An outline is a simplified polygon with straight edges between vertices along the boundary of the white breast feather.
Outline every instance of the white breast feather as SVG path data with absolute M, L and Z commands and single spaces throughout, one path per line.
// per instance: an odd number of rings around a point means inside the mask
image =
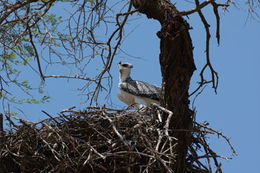
M 159 104 L 159 102 L 148 98 L 137 96 L 134 95 L 126 92 L 120 89 L 119 93 L 118 94 L 118 98 L 123 102 L 130 106 L 132 105 L 136 108 L 139 109 L 143 107 L 149 106 L 153 103 Z
M 128 105 L 133 105 L 135 102 L 134 96 L 133 95 L 126 92 L 120 89 L 119 94 L 118 92 L 118 97 L 120 100 Z

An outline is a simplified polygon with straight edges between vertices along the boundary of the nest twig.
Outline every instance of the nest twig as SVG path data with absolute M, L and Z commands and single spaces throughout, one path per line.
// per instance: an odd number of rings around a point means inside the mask
M 37 123 L 30 123 L 20 120 L 21 125 L 12 126 L 13 129 L 1 136 L 0 145 L 0 172 L 102 172 L 145 172 L 149 173 L 158 172 L 173 172 L 172 168 L 175 161 L 176 155 L 174 148 L 178 140 L 169 135 L 169 127 L 160 120 L 160 115 L 162 111 L 168 111 L 156 105 L 155 107 L 140 111 L 115 110 L 103 107 L 90 107 L 83 111 L 64 110 L 58 117 L 52 117 L 48 114 L 50 118 Z M 194 128 L 194 142 L 190 149 L 189 155 L 187 158 L 187 172 L 200 172 L 209 170 L 209 165 L 204 164 L 200 159 L 209 159 L 213 158 L 217 167 L 217 171 L 221 173 L 221 164 L 215 161 L 219 156 L 212 151 L 205 140 L 205 135 L 209 132 L 214 134 L 214 130 L 209 128 L 205 125 L 201 125 L 197 124 Z M 205 148 L 205 156 L 199 156 L 197 153 L 197 146 L 203 146 Z M 10 124 L 14 124 L 9 116 L 8 120 Z M 168 112 L 170 116 L 175 116 Z

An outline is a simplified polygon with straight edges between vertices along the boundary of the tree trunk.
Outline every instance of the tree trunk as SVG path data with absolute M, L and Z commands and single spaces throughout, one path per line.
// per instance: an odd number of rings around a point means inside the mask
M 174 113 L 170 123 L 170 130 L 172 130 L 172 135 L 178 139 L 178 143 L 175 149 L 176 154 L 177 154 L 173 169 L 176 173 L 185 173 L 187 151 L 190 144 L 191 133 L 186 131 L 192 129 L 192 112 L 189 108 L 189 103 L 188 92 L 191 76 L 196 68 L 194 63 L 192 42 L 188 31 L 189 27 L 188 23 L 180 16 L 178 15 L 178 11 L 174 5 L 168 0 L 133 0 L 133 5 L 140 13 L 144 13 L 148 18 L 152 18 L 158 20 L 162 26 L 160 31 L 156 34 L 160 39 L 160 61 L 162 76 L 162 87 L 160 104 Z

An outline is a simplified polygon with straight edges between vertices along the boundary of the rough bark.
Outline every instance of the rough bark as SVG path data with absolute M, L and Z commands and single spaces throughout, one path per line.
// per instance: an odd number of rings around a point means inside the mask
M 178 11 L 172 3 L 168 0 L 133 0 L 133 5 L 140 13 L 144 13 L 149 18 L 157 19 L 161 25 L 161 30 L 156 34 L 160 39 L 160 61 L 162 76 L 162 89 L 160 102 L 162 106 L 173 112 L 173 117 L 170 123 L 170 127 L 172 131 L 172 135 L 178 139 L 178 143 L 175 151 L 177 155 L 173 170 L 178 173 L 186 172 L 185 167 L 186 163 L 185 159 L 190 142 L 191 134 L 186 131 L 192 128 L 192 112 L 189 108 L 189 103 L 188 92 L 191 76 L 196 68 L 194 63 L 192 42 L 189 33 L 189 25 L 178 13 Z

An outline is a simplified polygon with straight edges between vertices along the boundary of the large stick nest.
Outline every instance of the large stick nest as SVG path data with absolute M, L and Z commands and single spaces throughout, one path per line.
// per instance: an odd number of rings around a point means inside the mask
M 49 119 L 36 123 L 30 123 L 20 120 L 21 125 L 15 124 L 7 115 L 6 117 L 13 127 L 0 138 L 0 172 L 93 172 L 153 172 L 172 172 L 172 166 L 175 161 L 175 156 L 174 149 L 178 140 L 170 136 L 167 124 L 162 122 L 160 116 L 163 110 L 159 110 L 155 108 L 147 110 L 142 112 L 138 111 L 117 110 L 100 107 L 93 107 L 83 111 L 65 111 L 55 118 L 51 117 Z M 190 148 L 187 165 L 187 172 L 209 172 L 211 168 L 205 165 L 199 160 L 204 158 L 199 157 L 196 152 L 198 147 L 206 147 L 207 155 L 206 160 L 213 156 L 214 160 L 218 157 L 208 146 L 204 138 L 206 132 L 198 129 L 205 128 L 197 125 L 193 133 L 194 141 Z M 216 166 L 220 168 L 221 164 L 216 161 Z

